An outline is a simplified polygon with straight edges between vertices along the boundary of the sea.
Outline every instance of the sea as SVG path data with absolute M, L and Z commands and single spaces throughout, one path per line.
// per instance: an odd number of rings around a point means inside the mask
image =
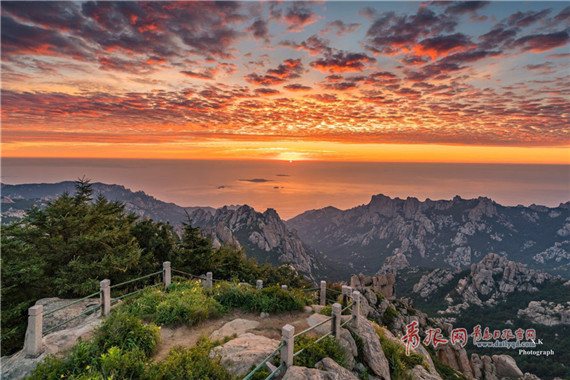
M 142 191 L 163 201 L 176 203 L 181 206 L 216 206 L 248 204 L 260 212 L 273 207 L 283 219 L 289 219 L 305 211 L 331 206 L 346 210 L 369 202 L 372 195 L 380 194 L 400 198 L 415 197 L 422 201 L 428 198 L 433 200 L 450 199 L 457 195 L 465 198 L 488 197 L 503 205 L 537 205 L 555 206 L 570 200 L 570 165 L 486 164 L 364 162 L 279 161 L 114 159 L 3 158 L 1 164 L 1 181 L 6 184 L 49 183 L 86 178 L 94 182 L 122 185 L 134 191 Z

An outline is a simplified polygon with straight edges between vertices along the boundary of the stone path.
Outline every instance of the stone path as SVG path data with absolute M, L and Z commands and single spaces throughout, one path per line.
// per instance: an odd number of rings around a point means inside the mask
M 309 327 L 306 320 L 309 315 L 306 311 L 296 311 L 277 313 L 270 313 L 269 316 L 261 317 L 259 313 L 247 313 L 239 310 L 235 310 L 216 319 L 211 319 L 194 326 L 163 327 L 160 331 L 161 337 L 161 341 L 158 346 L 154 358 L 157 361 L 163 360 L 167 355 L 171 348 L 175 346 L 192 347 L 202 335 L 208 337 L 213 334 L 213 337 L 222 338 L 224 334 L 221 332 L 215 332 L 221 329 L 229 322 L 239 319 L 250 321 L 242 323 L 238 322 L 234 322 L 235 327 L 239 327 L 235 332 L 242 333 L 249 332 L 261 336 L 281 341 L 281 329 L 286 323 L 294 326 L 297 333 Z M 231 324 L 223 328 L 223 333 L 232 334 Z M 255 323 L 251 322 L 259 322 L 254 328 Z

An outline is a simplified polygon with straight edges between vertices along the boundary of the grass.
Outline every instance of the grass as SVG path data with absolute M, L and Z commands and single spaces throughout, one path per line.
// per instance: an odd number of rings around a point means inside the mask
M 412 369 L 417 365 L 422 365 L 425 369 L 429 371 L 429 368 L 422 356 L 411 351 L 409 355 L 406 355 L 405 347 L 401 344 L 399 344 L 389 339 L 385 334 L 384 329 L 377 324 L 373 322 L 372 323 L 380 340 L 383 351 L 389 363 L 391 378 L 395 380 L 404 379 L 411 379 L 409 372 Z

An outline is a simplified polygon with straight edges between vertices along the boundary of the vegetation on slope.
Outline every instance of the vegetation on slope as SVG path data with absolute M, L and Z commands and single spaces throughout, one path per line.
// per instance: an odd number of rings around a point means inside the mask
M 2 253 L 2 313 L 1 350 L 2 355 L 10 354 L 22 347 L 27 321 L 27 309 L 39 299 L 57 296 L 65 298 L 82 297 L 99 290 L 99 281 L 108 278 L 114 284 L 160 270 L 164 261 L 170 261 L 173 268 L 195 274 L 203 274 L 210 270 L 216 279 L 239 280 L 252 283 L 261 278 L 266 286 L 281 284 L 300 288 L 309 286 L 308 282 L 287 264 L 277 267 L 267 264 L 259 265 L 254 259 L 248 258 L 244 252 L 225 247 L 214 249 L 210 240 L 202 235 L 200 230 L 188 224 L 184 225 L 181 239 L 170 224 L 148 220 L 137 220 L 136 216 L 127 213 L 122 203 L 109 201 L 101 196 L 92 200 L 92 189 L 89 181 L 79 180 L 74 196 L 66 193 L 51 202 L 44 209 L 30 208 L 23 220 L 3 227 L 1 239 Z M 126 291 L 151 283 L 152 279 L 146 279 L 131 285 Z
M 221 342 L 211 342 L 204 338 L 191 348 L 175 347 L 164 360 L 155 364 L 151 358 L 160 338 L 158 331 L 162 325 L 175 325 L 184 324 L 191 326 L 239 307 L 246 311 L 283 311 L 300 309 L 310 302 L 301 291 L 287 291 L 275 286 L 258 291 L 250 287 L 238 283 L 220 282 L 211 289 L 206 289 L 196 281 L 173 282 L 167 291 L 155 288 L 148 288 L 139 294 L 126 298 L 124 302 L 118 306 L 96 331 L 92 340 L 85 342 L 78 342 L 64 358 L 49 357 L 32 374 L 31 379 L 55 378 L 94 379 L 121 378 L 154 379 L 229 379 L 233 378 L 220 364 L 219 359 L 209 357 L 210 350 Z M 299 360 L 313 361 L 320 355 L 341 352 L 337 342 L 322 341 L 319 345 L 312 345 Z

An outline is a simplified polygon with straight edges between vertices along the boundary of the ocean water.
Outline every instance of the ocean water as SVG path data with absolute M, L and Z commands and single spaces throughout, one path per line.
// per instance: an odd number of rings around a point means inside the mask
M 260 212 L 272 207 L 286 220 L 304 211 L 329 206 L 345 209 L 368 203 L 372 195 L 381 193 L 393 197 L 405 198 L 409 196 L 421 199 L 449 199 L 456 195 L 466 198 L 486 196 L 503 205 L 534 204 L 553 206 L 570 200 L 570 165 L 456 164 L 426 163 L 390 163 L 251 161 L 95 159 L 66 159 L 2 158 L 2 183 L 12 184 L 31 183 L 50 183 L 86 177 L 93 181 L 123 185 L 134 191 L 141 190 L 161 200 L 184 206 L 208 206 L 217 207 L 233 204 L 248 204 Z

